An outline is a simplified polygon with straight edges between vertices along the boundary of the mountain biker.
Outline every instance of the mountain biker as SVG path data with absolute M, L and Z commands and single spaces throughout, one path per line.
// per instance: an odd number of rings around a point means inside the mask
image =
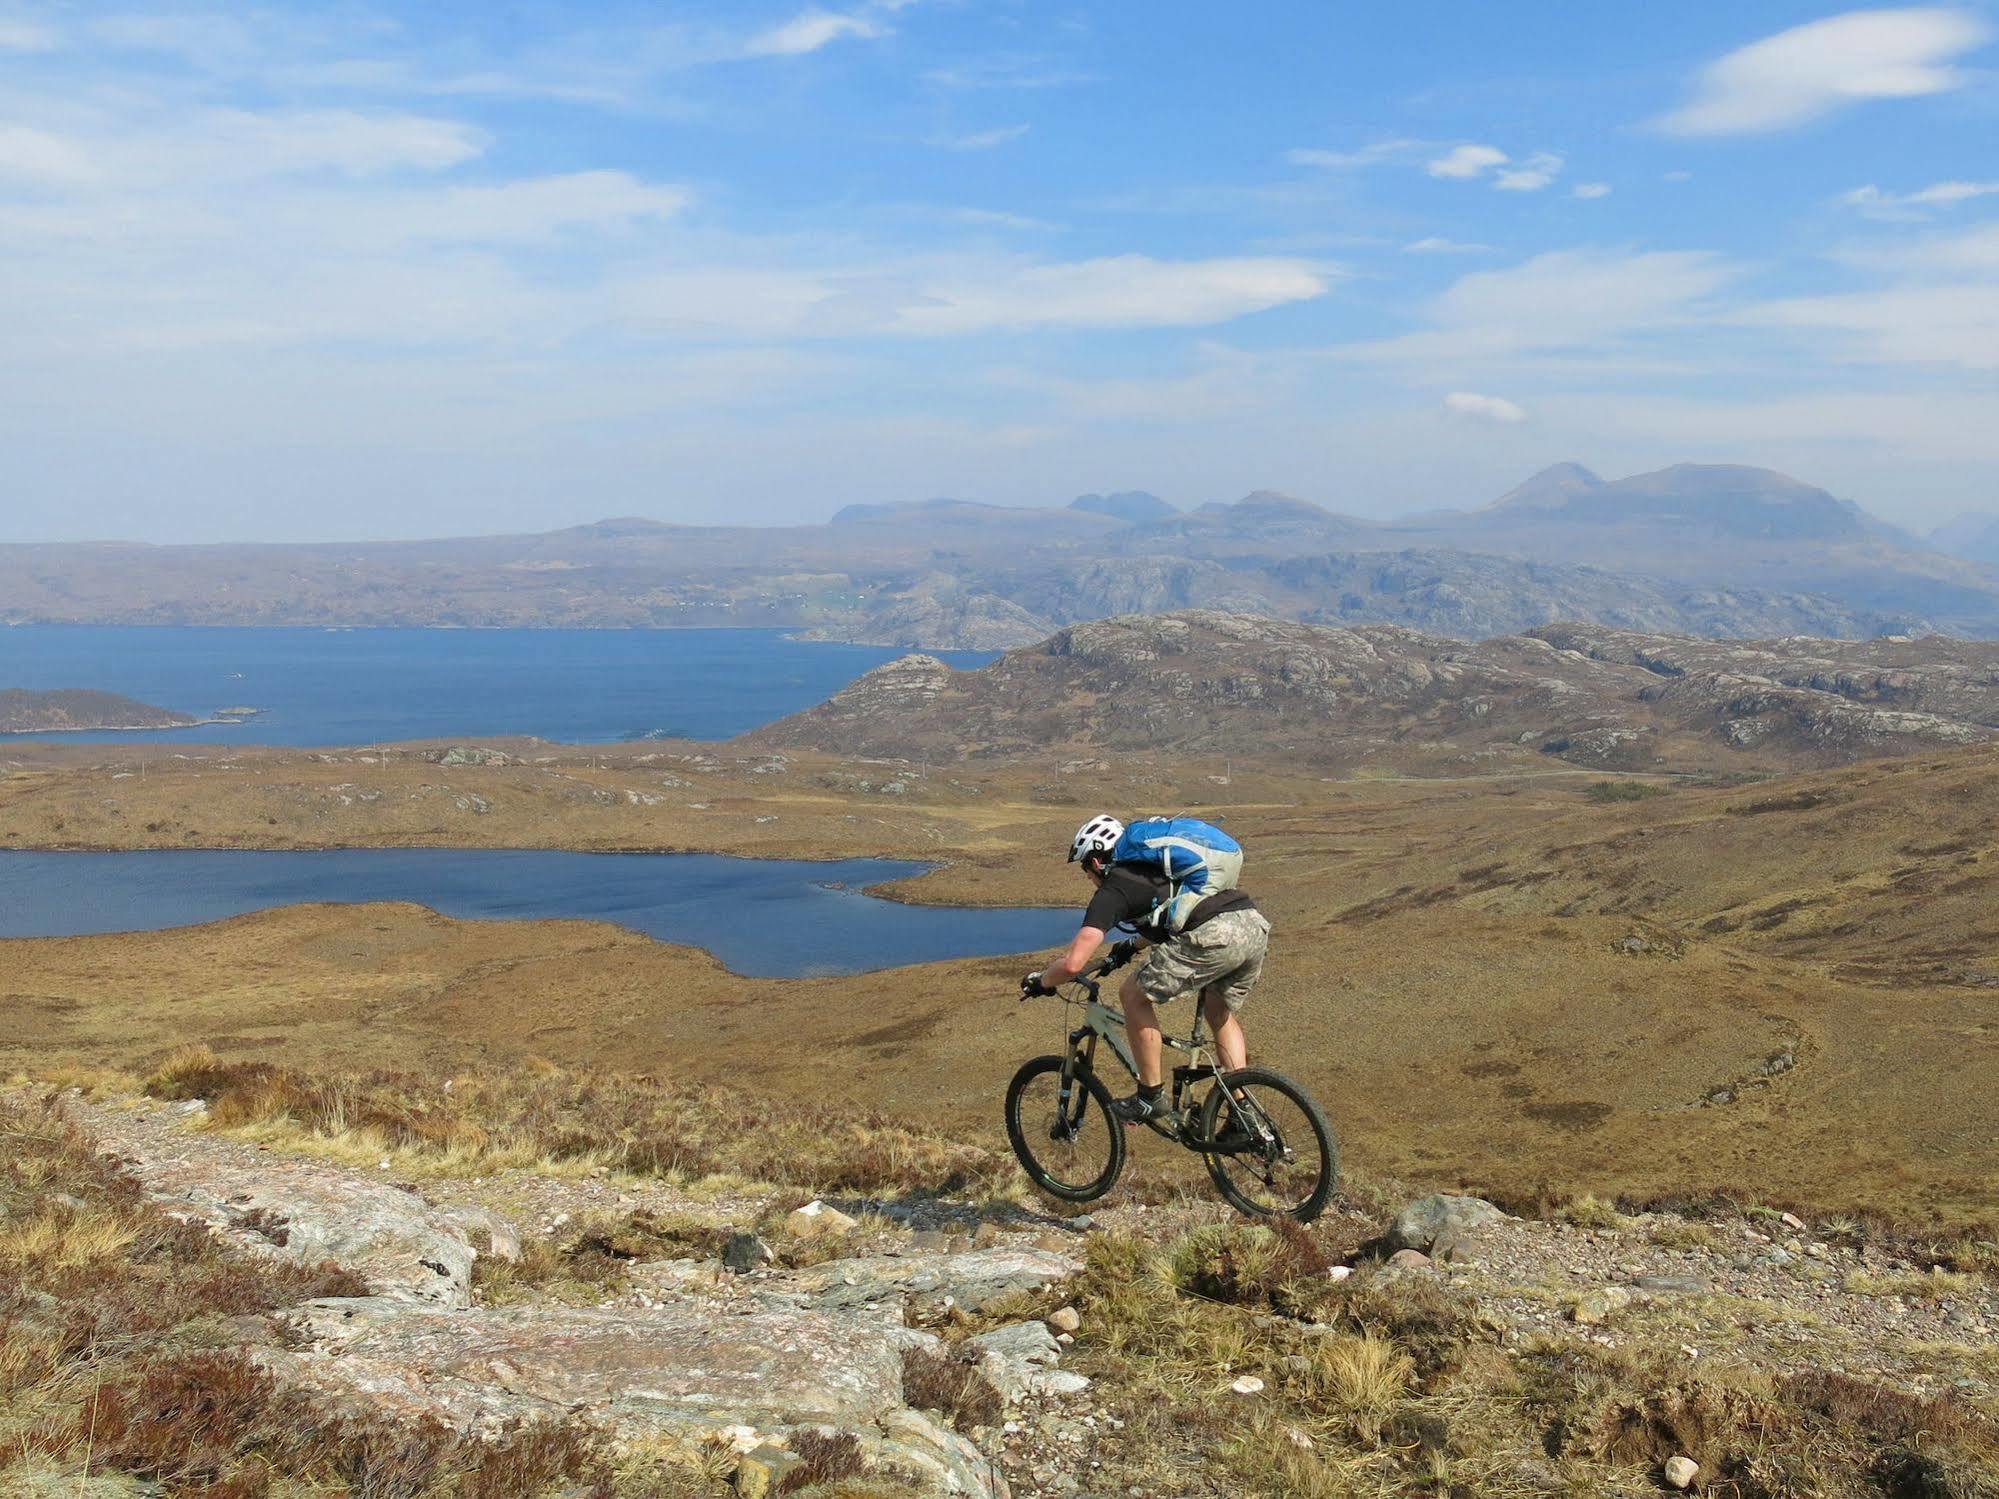
M 1164 1089 L 1161 1030 L 1155 1005 L 1198 991 L 1222 1069 L 1232 1071 L 1247 1066 L 1246 1037 L 1236 1013 L 1260 976 L 1271 926 L 1245 891 L 1228 888 L 1198 902 L 1178 932 L 1168 932 L 1146 921 L 1171 892 L 1170 881 L 1150 870 L 1113 862 L 1112 853 L 1125 829 L 1122 821 L 1103 813 L 1087 819 L 1070 843 L 1069 862 L 1079 864 L 1095 888 L 1076 935 L 1062 958 L 1021 980 L 1022 996 L 1049 994 L 1081 973 L 1109 932 L 1127 927 L 1137 935 L 1112 947 L 1110 968 L 1121 966 L 1142 950 L 1150 949 L 1145 962 L 1124 980 L 1120 993 L 1140 1086 L 1134 1094 L 1115 1102 L 1115 1113 L 1127 1124 L 1179 1122 Z

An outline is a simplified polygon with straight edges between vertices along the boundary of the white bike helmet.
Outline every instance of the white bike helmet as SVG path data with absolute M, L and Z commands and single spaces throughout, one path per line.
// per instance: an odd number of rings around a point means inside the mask
M 1107 814 L 1097 814 L 1084 823 L 1075 834 L 1069 853 L 1069 863 L 1081 860 L 1092 854 L 1109 855 L 1124 832 L 1124 824 L 1116 818 Z

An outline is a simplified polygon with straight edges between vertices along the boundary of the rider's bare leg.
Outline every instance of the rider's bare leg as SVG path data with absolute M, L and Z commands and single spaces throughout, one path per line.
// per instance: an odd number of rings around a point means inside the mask
M 1155 1007 L 1138 985 L 1137 974 L 1133 973 L 1126 978 L 1120 990 L 1128 1036 L 1131 1044 L 1139 1082 L 1142 1087 L 1154 1090 L 1163 1084 L 1163 1053 L 1162 1034 Z
M 1219 995 L 1210 993 L 1203 996 L 1203 1012 L 1212 1032 L 1220 1066 L 1225 1071 L 1239 1070 L 1247 1065 L 1246 1035 L 1234 1013 Z M 1159 1034 L 1155 1031 L 1155 1046 Z

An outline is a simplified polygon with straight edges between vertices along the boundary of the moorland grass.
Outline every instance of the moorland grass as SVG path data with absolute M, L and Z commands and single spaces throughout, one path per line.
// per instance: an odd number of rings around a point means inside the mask
M 147 1092 L 162 1099 L 202 1099 L 213 1127 L 277 1146 L 307 1147 L 318 1156 L 372 1165 L 386 1156 L 414 1174 L 472 1175 L 517 1168 L 564 1176 L 598 1170 L 712 1187 L 753 1183 L 822 1193 L 955 1195 L 988 1200 L 1018 1193 L 1022 1184 L 1009 1156 L 911 1128 L 883 1114 L 828 1110 L 719 1087 L 603 1072 L 571 1072 L 546 1064 L 525 1064 L 441 1081 L 393 1072 L 330 1076 L 259 1062 L 223 1062 L 202 1046 L 178 1051 L 144 1083 Z

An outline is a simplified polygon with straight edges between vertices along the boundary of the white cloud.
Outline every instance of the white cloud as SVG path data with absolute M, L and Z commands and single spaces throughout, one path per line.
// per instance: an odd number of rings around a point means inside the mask
M 360 210 L 362 223 L 385 230 L 385 239 L 491 245 L 543 243 L 568 231 L 618 229 L 668 219 L 686 208 L 692 196 L 682 188 L 649 184 L 622 171 L 602 170 L 515 181 L 491 186 L 460 186 L 388 201 L 377 208 Z
M 1372 143 L 1352 151 L 1345 152 L 1316 148 L 1297 148 L 1285 152 L 1285 160 L 1293 165 L 1332 170 L 1347 170 L 1366 167 L 1401 157 L 1421 148 L 1421 142 L 1404 139 L 1390 139 Z
M 1914 192 L 1903 194 L 1887 192 L 1872 184 L 1851 190 L 1841 196 L 1841 202 L 1868 217 L 1887 222 L 1919 222 L 1933 217 L 1929 210 L 1949 207 L 1984 196 L 1999 194 L 1999 181 L 1953 181 L 1940 182 Z
M 1578 199 L 1589 200 L 1599 199 L 1610 195 L 1613 189 L 1610 184 L 1599 182 L 1577 183 L 1572 190 L 1572 196 Z
M 329 170 L 354 177 L 408 169 L 436 172 L 480 156 L 487 142 L 483 133 L 459 121 L 406 114 L 380 114 L 346 110 L 271 112 L 228 110 L 196 116 L 176 144 L 161 153 L 219 176 L 250 177 Z M 136 155 L 150 155 L 149 148 L 141 144 Z
M 1743 311 L 1741 321 L 1751 325 L 1811 331 L 1831 336 L 1839 356 L 1855 362 L 1947 366 L 1976 371 L 1999 371 L 1999 281 L 1940 285 L 1908 284 L 1878 291 L 1776 300 Z
M 1564 161 L 1560 155 L 1546 152 L 1537 152 L 1515 167 L 1498 172 L 1494 180 L 1495 188 L 1507 191 L 1532 192 L 1542 190 L 1551 184 L 1563 169 Z
M 1451 392 L 1442 399 L 1445 409 L 1454 416 L 1502 424 L 1516 424 L 1526 421 L 1528 413 L 1519 404 L 1500 397 L 1470 392 Z
M 1338 350 L 1341 358 L 1456 367 L 1475 361 L 1516 361 L 1524 355 L 1579 351 L 1595 359 L 1608 358 L 1632 339 L 1691 324 L 1712 314 L 1707 301 L 1735 275 L 1734 268 L 1709 252 L 1617 252 L 1582 249 L 1545 253 L 1513 267 L 1465 274 L 1424 309 L 1425 329 Z
M 1469 242 L 1460 242 L 1439 236 L 1429 236 L 1411 242 L 1403 246 L 1405 253 L 1418 254 L 1469 254 L 1490 252 L 1493 247 L 1485 244 Z
M 1692 180 L 1694 174 L 1687 170 L 1671 170 L 1661 174 L 1661 180 L 1666 182 L 1681 183 Z
M 1429 162 L 1427 168 L 1430 176 L 1448 179 L 1475 179 L 1508 162 L 1509 158 L 1506 153 L 1488 145 L 1468 144 L 1455 147 L 1444 155 Z
M 1693 99 L 1658 123 L 1669 134 L 1692 136 L 1756 133 L 1793 127 L 1863 100 L 1917 97 L 1959 88 L 1966 76 L 1951 63 L 1991 39 L 1991 27 L 1967 10 L 1928 6 L 1902 9 L 1859 10 L 1800 25 L 1738 49 L 1708 65 L 1697 78 Z
M 843 38 L 867 39 L 883 35 L 883 27 L 864 17 L 810 9 L 784 23 L 751 37 L 743 48 L 747 56 L 791 56 L 809 54 Z
M 81 143 L 42 130 L 16 125 L 0 125 L 0 182 L 11 178 L 30 182 L 76 184 L 88 181 L 97 174 L 88 151 Z
M 1059 231 L 1063 226 L 1050 220 L 1004 211 L 973 208 L 959 208 L 946 211 L 943 216 L 950 221 L 971 225 L 1039 232 Z
M 1999 220 L 1949 234 L 1934 234 L 1883 246 L 1848 249 L 1834 257 L 1853 268 L 1881 273 L 1886 281 L 1873 289 L 1774 299 L 1742 309 L 1736 320 L 1747 326 L 1792 330 L 1816 340 L 1811 355 L 1856 364 L 1925 365 L 1979 372 L 1999 370 Z
M 1134 327 L 1203 326 L 1324 294 L 1333 276 L 1326 268 L 1295 259 L 1249 257 L 1170 262 L 1139 255 L 1123 255 L 958 278 L 942 278 L 922 283 L 917 299 L 894 318 L 894 330 L 922 334 L 957 334 L 1042 327 Z
M 1837 256 L 1844 262 L 1869 269 L 1934 279 L 1999 279 L 1999 220 L 1948 234 L 1932 235 L 1887 246 L 1848 250 Z
M 0 53 L 28 53 L 51 51 L 58 45 L 57 35 L 50 27 L 29 21 L 0 18 Z
M 992 149 L 1022 138 L 1032 130 L 1031 124 L 1022 124 L 958 136 L 933 137 L 929 143 L 943 149 L 958 151 L 978 151 Z

